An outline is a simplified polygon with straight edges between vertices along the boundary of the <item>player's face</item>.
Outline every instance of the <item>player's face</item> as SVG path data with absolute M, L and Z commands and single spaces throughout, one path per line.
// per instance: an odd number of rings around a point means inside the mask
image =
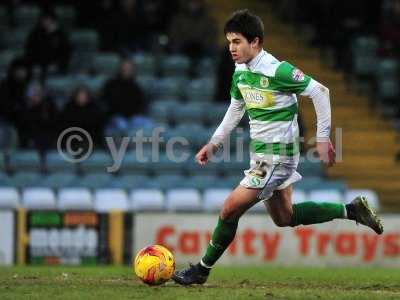
M 235 63 L 247 63 L 257 55 L 260 49 L 259 42 L 258 38 L 254 38 L 256 39 L 250 43 L 247 40 L 243 35 L 239 33 L 230 32 L 225 35 L 229 43 L 229 50 Z

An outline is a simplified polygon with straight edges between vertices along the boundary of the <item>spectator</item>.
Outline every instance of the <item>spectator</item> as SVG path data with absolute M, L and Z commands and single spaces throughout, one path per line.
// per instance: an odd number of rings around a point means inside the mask
M 39 19 L 38 23 L 30 33 L 25 46 L 25 54 L 32 66 L 39 66 L 41 71 L 41 79 L 44 80 L 50 66 L 55 66 L 58 72 L 66 72 L 67 70 L 71 52 L 70 46 L 67 34 L 62 30 L 60 29 L 56 15 L 51 11 L 44 11 Z
M 26 105 L 19 116 L 19 127 L 18 125 L 20 141 L 22 147 L 36 148 L 41 152 L 46 150 L 55 145 L 55 142 L 57 119 L 58 114 L 56 106 L 50 98 L 46 96 L 41 84 L 35 82 L 29 86 L 26 99 Z
M 103 141 L 104 117 L 104 113 L 93 100 L 87 87 L 83 86 L 79 86 L 73 93 L 70 100 L 66 105 L 61 115 L 62 128 L 65 129 L 71 127 L 78 127 L 87 131 L 91 136 L 95 145 L 101 145 Z
M 149 126 L 151 122 L 144 116 L 147 112 L 147 106 L 145 96 L 142 90 L 135 80 L 134 71 L 134 66 L 130 60 L 125 59 L 121 63 L 118 74 L 115 78 L 109 80 L 105 85 L 103 91 L 103 99 L 111 118 L 111 122 L 120 130 L 126 130 L 133 127 Z
M 172 51 L 184 53 L 192 58 L 198 58 L 206 54 L 212 54 L 216 47 L 216 22 L 210 17 L 206 6 L 204 0 L 190 0 L 186 2 L 185 1 L 183 9 L 179 15 L 173 20 L 169 30 L 170 40 L 171 38 L 170 45 Z
M 11 63 L 8 69 L 7 76 L 0 84 L 0 118 L 6 121 L 11 123 L 15 123 L 16 118 L 18 114 L 23 108 L 28 85 L 31 77 L 30 70 L 27 63 L 24 59 L 20 58 L 15 58 Z

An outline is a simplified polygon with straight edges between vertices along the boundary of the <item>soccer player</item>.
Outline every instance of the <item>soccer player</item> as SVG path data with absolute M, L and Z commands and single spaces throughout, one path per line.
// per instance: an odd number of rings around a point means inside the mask
M 239 219 L 247 210 L 259 201 L 264 201 L 271 218 L 278 227 L 316 224 L 330 221 L 334 219 L 349 219 L 370 227 L 378 234 L 383 233 L 383 226 L 378 218 L 368 205 L 365 197 L 359 196 L 349 204 L 308 201 L 292 205 L 292 184 L 302 178 L 296 171 L 299 159 L 299 133 L 297 121 L 298 105 L 296 94 L 311 97 L 317 116 L 316 149 L 322 162 L 329 167 L 335 163 L 335 152 L 330 140 L 331 117 L 329 91 L 325 86 L 285 61 L 279 61 L 263 49 L 264 28 L 261 19 L 247 10 L 242 10 L 234 13 L 225 25 L 224 32 L 229 44 L 229 49 L 236 66 L 231 85 L 231 102 L 225 116 L 209 142 L 197 153 L 196 158 L 200 165 L 205 165 L 217 151 L 239 122 L 246 111 L 249 117 L 251 142 L 250 143 L 250 169 L 246 170 L 244 178 L 226 199 L 221 210 L 217 224 L 205 254 L 198 264 L 175 272 L 172 279 L 181 285 L 203 284 L 207 279 L 211 269 L 235 237 Z

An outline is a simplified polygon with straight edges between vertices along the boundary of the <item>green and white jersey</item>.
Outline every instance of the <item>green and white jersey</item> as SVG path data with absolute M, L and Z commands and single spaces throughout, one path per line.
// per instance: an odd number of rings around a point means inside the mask
M 298 103 L 296 95 L 301 93 L 306 89 L 312 79 L 286 61 L 279 61 L 263 49 L 249 64 L 236 64 L 236 68 L 234 73 L 230 92 L 232 99 L 244 102 L 245 109 L 249 117 L 251 144 L 250 142 L 250 148 L 251 152 L 263 155 L 272 155 L 277 158 L 281 156 L 293 157 L 299 155 L 299 130 L 297 121 L 298 107 Z

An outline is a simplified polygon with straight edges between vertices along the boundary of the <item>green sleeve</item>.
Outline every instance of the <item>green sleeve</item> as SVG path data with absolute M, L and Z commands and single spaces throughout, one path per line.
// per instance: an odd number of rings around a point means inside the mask
M 231 97 L 237 100 L 239 100 L 243 99 L 242 95 L 239 89 L 237 84 L 239 80 L 240 72 L 235 72 L 232 77 L 231 87 L 230 92 Z
M 301 93 L 305 90 L 309 83 L 311 79 L 311 77 L 303 73 L 300 69 L 296 68 L 288 62 L 282 62 L 276 71 L 274 79 L 277 89 L 283 92 L 289 92 L 297 94 Z

